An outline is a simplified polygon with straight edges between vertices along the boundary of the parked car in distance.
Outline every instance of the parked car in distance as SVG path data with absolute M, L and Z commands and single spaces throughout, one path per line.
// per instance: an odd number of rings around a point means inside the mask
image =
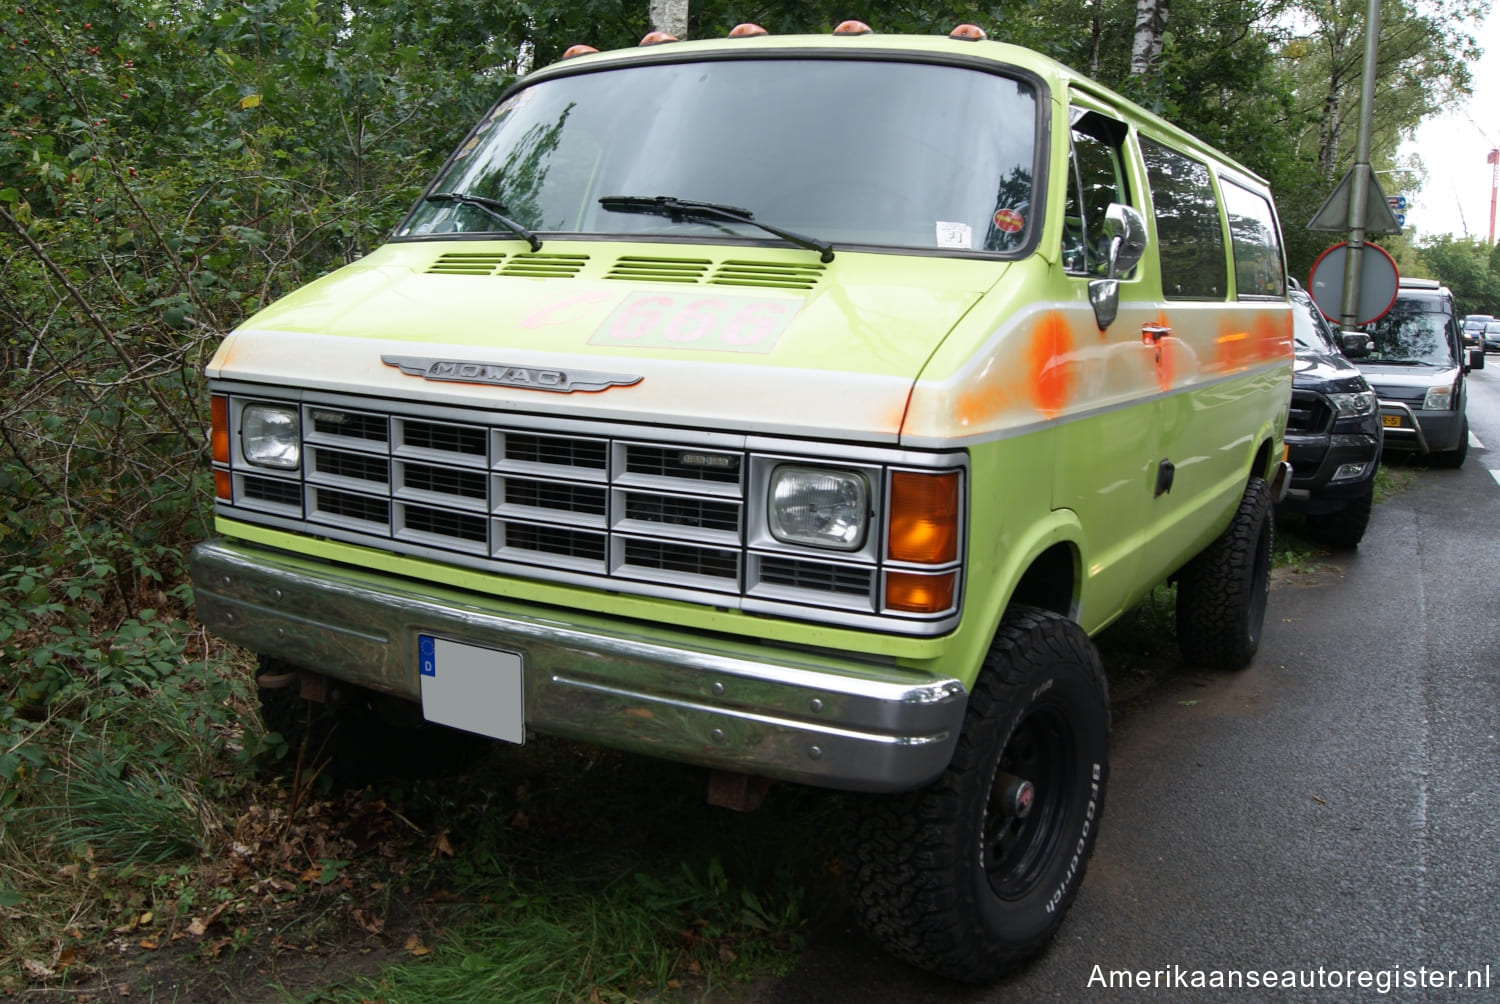
M 1292 469 L 1289 493 L 1277 507 L 1278 513 L 1305 514 L 1307 534 L 1332 547 L 1355 548 L 1365 533 L 1373 506 L 1374 483 L 1383 440 L 1379 403 L 1363 373 L 1342 353 L 1338 332 L 1299 285 L 1292 281 L 1288 292 L 1293 308 L 1295 362 L 1292 401 L 1285 440 Z
M 1487 324 L 1497 320 L 1493 315 L 1483 314 L 1468 314 L 1463 321 L 1463 341 L 1465 347 L 1483 347 L 1483 332 Z
M 1484 350 L 1461 348 L 1461 332 L 1451 291 L 1430 279 L 1400 279 L 1395 303 L 1385 316 L 1361 329 L 1370 339 L 1353 352 L 1349 350 L 1358 339 L 1345 339 L 1344 346 L 1379 397 L 1384 451 L 1412 452 L 1433 466 L 1458 467 L 1464 462 L 1468 446 L 1465 374 L 1484 365 Z
M 1481 348 L 1485 351 L 1500 351 L 1500 320 L 1491 320 L 1485 324 L 1481 332 Z

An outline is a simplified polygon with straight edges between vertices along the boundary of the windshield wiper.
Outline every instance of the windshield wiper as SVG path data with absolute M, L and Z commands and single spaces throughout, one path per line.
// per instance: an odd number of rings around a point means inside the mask
M 482 196 L 453 192 L 442 192 L 428 195 L 423 202 L 456 203 L 480 209 L 518 237 L 528 242 L 533 253 L 541 250 L 542 242 L 535 234 L 508 216 L 509 210 L 502 202 Z
M 749 210 L 721 204 L 689 201 L 667 196 L 646 197 L 632 196 L 608 196 L 599 199 L 599 204 L 607 211 L 646 214 L 665 216 L 676 222 L 722 221 L 745 224 L 756 227 L 801 247 L 820 252 L 820 260 L 826 264 L 834 259 L 833 247 L 828 243 L 756 220 Z

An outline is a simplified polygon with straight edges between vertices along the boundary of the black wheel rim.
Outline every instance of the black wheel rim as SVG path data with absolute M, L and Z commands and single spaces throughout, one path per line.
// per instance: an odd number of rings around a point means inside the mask
M 1014 900 L 1026 896 L 1036 885 L 1052 861 L 1062 833 L 1069 806 L 1075 802 L 1080 781 L 1077 777 L 1075 747 L 1071 728 L 1056 709 L 1036 709 L 1017 726 L 1000 757 L 987 806 L 983 840 L 983 864 L 992 892 L 1001 899 Z M 1017 779 L 1030 784 L 1032 795 L 1029 811 L 1019 812 L 1013 797 Z

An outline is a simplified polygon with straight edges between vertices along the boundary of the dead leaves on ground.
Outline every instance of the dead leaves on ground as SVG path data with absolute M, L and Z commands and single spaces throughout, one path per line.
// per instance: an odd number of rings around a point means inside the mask
M 448 830 L 428 835 L 387 802 L 354 792 L 294 806 L 288 792 L 286 799 L 252 803 L 239 817 L 216 858 L 189 869 L 178 869 L 168 891 L 159 881 L 149 909 L 128 909 L 90 926 L 106 936 L 92 941 L 77 930 L 74 945 L 55 944 L 50 958 L 20 960 L 21 977 L 32 984 L 49 984 L 63 978 L 78 980 L 100 971 L 115 960 L 172 946 L 185 949 L 206 963 L 217 960 L 229 945 L 251 942 L 270 916 L 284 917 L 300 910 L 325 920 L 343 918 L 344 936 L 388 939 L 418 959 L 432 953 L 419 934 L 389 931 L 388 905 L 397 901 L 403 907 L 452 900 L 451 894 L 389 887 L 407 874 L 410 862 L 454 856 Z M 67 878 L 101 884 L 98 899 L 122 905 L 142 900 L 138 885 L 91 861 L 87 866 L 66 865 Z M 290 943 L 277 936 L 259 948 L 263 951 L 322 951 L 328 945 Z

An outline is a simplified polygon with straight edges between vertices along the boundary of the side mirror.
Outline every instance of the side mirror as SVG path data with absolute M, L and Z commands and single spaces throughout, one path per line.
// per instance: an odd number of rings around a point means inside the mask
M 1367 357 L 1373 347 L 1373 339 L 1367 334 L 1363 332 L 1342 331 L 1340 338 L 1340 346 L 1345 355 L 1352 359 Z
M 1140 212 L 1129 206 L 1118 203 L 1111 203 L 1106 211 L 1104 231 L 1109 240 L 1108 278 L 1116 278 L 1132 270 L 1143 256 L 1146 248 L 1146 228 L 1144 218 Z
M 1483 348 L 1471 348 L 1467 349 L 1469 368 L 1473 370 L 1483 369 L 1485 364 L 1485 354 Z
M 1107 278 L 1092 280 L 1089 285 L 1089 297 L 1099 329 L 1103 331 L 1113 323 L 1118 313 L 1119 297 L 1119 276 L 1132 270 L 1144 255 L 1147 241 L 1144 217 L 1135 208 L 1119 203 L 1111 203 L 1105 213 L 1104 232 L 1108 240 Z

